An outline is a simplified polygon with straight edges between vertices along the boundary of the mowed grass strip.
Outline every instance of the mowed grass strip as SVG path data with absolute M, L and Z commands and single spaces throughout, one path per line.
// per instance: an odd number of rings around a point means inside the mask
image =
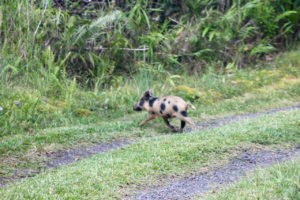
M 287 146 L 300 143 L 300 113 L 298 109 L 294 111 L 283 112 L 272 115 L 260 117 L 255 119 L 248 119 L 238 123 L 234 123 L 223 127 L 207 131 L 173 135 L 161 136 L 149 139 L 144 139 L 138 143 L 122 149 L 94 156 L 71 165 L 62 167 L 55 170 L 46 172 L 32 178 L 27 178 L 20 182 L 8 185 L 0 190 L 0 197 L 6 199 L 109 199 L 120 198 L 138 184 L 150 184 L 154 182 L 163 175 L 178 175 L 200 169 L 216 163 L 220 164 L 238 153 L 239 149 L 255 145 L 268 145 Z
M 259 169 L 254 173 L 250 173 L 247 177 L 236 183 L 220 190 L 213 194 L 210 194 L 205 197 L 200 197 L 197 199 L 218 200 L 222 200 L 241 199 L 245 200 L 260 199 L 287 199 L 296 200 L 300 199 L 300 158 L 287 162 L 276 165 L 266 169 Z
M 19 134 L 11 136 L 2 137 L 0 143 L 0 156 L 4 154 L 8 154 L 12 155 L 21 152 L 23 153 L 34 148 L 41 152 L 49 150 L 53 151 L 54 150 L 65 148 L 79 144 L 90 144 L 94 142 L 105 142 L 121 138 L 127 138 L 131 139 L 148 136 L 162 135 L 170 132 L 161 119 L 156 119 L 150 122 L 143 128 L 138 128 L 138 123 L 144 119 L 147 114 L 135 113 L 116 119 L 113 121 L 103 122 L 87 125 L 79 125 L 62 127 L 46 129 L 34 134 Z M 196 110 L 190 110 L 191 116 L 194 116 L 194 121 L 207 119 L 222 116 L 238 114 L 250 112 L 257 112 L 261 110 L 273 108 L 278 108 L 282 106 L 293 105 L 299 100 L 300 94 L 300 78 L 299 81 L 293 84 L 286 83 L 282 88 L 268 88 L 268 90 L 251 93 L 246 96 L 230 99 L 208 106 L 198 106 Z M 175 123 L 179 126 L 178 120 L 174 120 Z

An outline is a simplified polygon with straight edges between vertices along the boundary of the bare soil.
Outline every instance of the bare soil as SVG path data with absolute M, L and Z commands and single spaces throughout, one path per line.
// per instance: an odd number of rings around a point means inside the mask
M 111 150 L 120 148 L 130 144 L 131 143 L 127 140 L 118 140 L 107 143 L 99 143 L 91 147 L 79 148 L 75 148 L 61 151 L 48 154 L 48 158 L 47 167 L 50 168 L 55 168 L 62 165 L 65 165 L 90 156 L 99 153 L 103 153 Z

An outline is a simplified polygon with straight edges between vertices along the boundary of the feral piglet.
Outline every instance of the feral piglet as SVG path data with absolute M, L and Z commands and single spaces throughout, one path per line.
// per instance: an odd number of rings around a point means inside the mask
M 146 119 L 142 122 L 141 121 L 140 126 L 144 125 L 149 121 L 156 118 L 157 117 L 161 116 L 166 124 L 173 132 L 177 132 L 178 130 L 173 126 L 169 123 L 169 119 L 174 117 L 178 118 L 181 122 L 181 126 L 179 131 L 182 132 L 186 124 L 187 123 L 195 127 L 194 123 L 192 121 L 187 115 L 187 110 L 189 106 L 189 104 L 187 103 L 181 98 L 177 96 L 173 96 L 157 97 L 153 96 L 152 92 L 148 90 L 143 95 L 139 100 L 133 107 L 134 111 L 139 111 L 146 110 L 149 114 Z

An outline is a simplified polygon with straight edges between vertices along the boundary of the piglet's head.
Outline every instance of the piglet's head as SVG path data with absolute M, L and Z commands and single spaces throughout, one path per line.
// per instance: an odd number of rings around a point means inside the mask
M 133 110 L 137 111 L 140 111 L 145 110 L 145 102 L 148 102 L 151 97 L 153 97 L 153 93 L 149 90 L 145 91 L 142 97 L 141 96 L 139 100 L 135 105 L 134 103 Z

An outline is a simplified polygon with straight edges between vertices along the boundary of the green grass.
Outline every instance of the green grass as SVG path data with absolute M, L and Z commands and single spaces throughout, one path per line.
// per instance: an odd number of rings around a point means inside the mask
M 176 85 L 187 85 L 187 89 L 194 88 L 195 95 L 199 92 L 204 95 L 198 99 L 191 99 L 197 110 L 190 110 L 189 113 L 195 121 L 200 121 L 221 116 L 252 112 L 256 112 L 265 109 L 291 105 L 299 101 L 300 93 L 300 78 L 298 69 L 300 65 L 297 59 L 299 50 L 281 55 L 283 59 L 275 62 L 277 66 L 253 70 L 242 70 L 232 74 L 206 74 L 199 78 L 194 77 L 174 79 L 174 87 L 168 80 L 158 83 L 156 78 L 161 81 L 162 77 L 149 74 L 151 72 L 143 72 L 133 80 L 135 84 L 128 82 L 115 91 L 109 90 L 97 93 L 76 89 L 71 103 L 67 103 L 69 98 L 58 99 L 55 97 L 51 98 L 43 96 L 41 92 L 28 90 L 15 86 L 13 90 L 9 90 L 7 86 L 2 86 L 0 102 L 4 109 L 4 113 L 0 114 L 2 128 L 12 132 L 2 132 L 0 143 L 0 159 L 5 161 L 0 164 L 0 176 L 11 176 L 15 169 L 38 169 L 43 167 L 43 161 L 47 160 L 45 153 L 77 146 L 91 145 L 97 142 L 104 142 L 124 138 L 136 140 L 142 138 L 169 134 L 170 132 L 161 119 L 154 120 L 141 129 L 136 125 L 145 117 L 146 113 L 132 113 L 132 105 L 142 91 L 137 89 L 141 86 L 146 87 L 153 84 L 156 94 L 160 93 L 177 94 Z M 182 91 L 178 94 L 187 99 L 191 98 L 189 91 Z M 18 99 L 21 103 L 20 108 L 12 103 Z M 254 80 L 261 80 L 260 76 L 264 77 L 264 84 L 260 84 Z M 244 85 L 242 91 L 234 84 L 239 81 L 239 85 Z M 109 106 L 108 110 L 103 109 L 104 105 Z M 145 78 L 149 79 L 150 83 L 145 82 Z M 178 125 L 178 121 L 171 122 Z M 249 81 L 254 83 L 248 86 Z M 104 100 L 108 99 L 107 105 Z
M 161 121 L 160 119 L 151 122 L 144 128 L 140 128 L 136 125 L 144 118 L 146 114 L 136 113 L 110 121 L 108 120 L 103 122 L 93 123 L 86 125 L 72 125 L 54 128 L 45 129 L 33 134 L 19 134 L 10 136 L 2 137 L 0 148 L 0 155 L 5 153 L 12 152 L 26 151 L 27 150 L 34 146 L 39 149 L 48 145 L 52 144 L 65 147 L 80 143 L 88 143 L 100 141 L 107 141 L 120 138 L 135 138 L 143 136 L 159 135 L 170 132 Z M 300 95 L 300 84 L 288 85 L 281 89 L 267 91 L 270 93 L 263 94 L 253 93 L 252 98 L 244 97 L 236 98 L 214 104 L 210 106 L 200 107 L 192 113 L 195 117 L 198 111 L 201 118 L 204 119 L 215 117 L 217 115 L 224 115 L 249 112 L 254 112 L 259 110 L 293 104 Z M 159 122 L 158 125 L 154 123 Z
M 210 194 L 204 197 L 198 198 L 201 199 L 213 200 L 240 199 L 248 200 L 253 199 L 287 199 L 300 200 L 300 158 L 284 163 L 278 164 L 274 166 L 267 169 L 262 169 L 258 170 L 254 173 L 250 173 L 247 177 L 237 183 L 222 189 L 213 194 Z
M 0 194 L 2 198 L 23 199 L 76 199 L 80 198 L 95 199 L 104 199 L 119 198 L 128 191 L 131 191 L 138 183 L 150 184 L 160 176 L 179 175 L 195 170 L 200 170 L 205 166 L 224 163 L 229 158 L 237 154 L 241 149 L 256 146 L 262 147 L 283 146 L 290 146 L 300 142 L 300 131 L 299 126 L 300 114 L 298 111 L 280 112 L 270 116 L 265 116 L 254 119 L 248 120 L 207 131 L 184 134 L 160 136 L 143 140 L 128 147 L 99 155 L 96 155 L 73 164 L 59 168 L 55 170 L 46 172 L 32 178 L 28 178 L 18 183 L 12 184 L 0 190 Z
M 189 110 L 190 116 L 196 121 L 200 121 L 223 116 L 242 113 L 255 112 L 265 109 L 291 105 L 299 101 L 300 94 L 299 51 L 292 51 L 278 56 L 277 60 L 265 65 L 267 66 L 253 70 L 242 70 L 231 73 L 220 74 L 208 73 L 200 77 L 194 76 L 190 77 L 182 76 L 176 77 L 168 76 L 165 71 L 152 69 L 143 70 L 131 80 L 124 81 L 124 84 L 108 90 L 87 91 L 74 86 L 73 82 L 67 83 L 69 89 L 61 96 L 45 96 L 44 92 L 25 86 L 21 87 L 17 85 L 1 85 L 0 105 L 5 109 L 0 115 L 0 159 L 4 161 L 0 163 L 0 177 L 11 177 L 19 169 L 41 170 L 47 158 L 46 153 L 74 147 L 93 145 L 98 142 L 106 142 L 116 139 L 138 140 L 149 137 L 170 134 L 170 130 L 165 126 L 161 119 L 154 120 L 141 129 L 137 125 L 145 117 L 146 113 L 133 113 L 132 106 L 143 90 L 139 88 L 149 88 L 152 84 L 156 94 L 177 94 L 190 101 L 196 106 L 196 110 Z M 21 106 L 14 105 L 13 100 L 20 100 Z M 183 85 L 186 90 L 177 90 L 177 85 Z M 196 100 L 194 94 L 202 94 Z M 179 127 L 178 121 L 173 119 L 175 124 Z M 163 80 L 167 75 L 168 80 Z
M 108 121 L 110 120 L 86 125 L 82 124 L 65 126 L 61 127 L 44 129 L 34 134 L 19 134 L 2 137 L 0 144 L 0 157 L 7 160 L 0 165 L 0 174 L 5 176 L 12 174 L 14 169 L 25 168 L 30 168 L 37 169 L 42 167 L 46 152 L 55 151 L 71 147 L 78 146 L 92 145 L 93 143 L 110 141 L 116 139 L 126 138 L 135 140 L 141 138 L 160 135 L 164 135 L 170 133 L 168 129 L 160 119 L 152 121 L 143 128 L 139 128 L 137 125 L 145 116 L 145 114 L 138 113 Z M 300 94 L 294 91 L 300 88 L 299 84 L 294 85 L 288 85 L 281 89 L 268 91 L 269 93 L 259 95 L 254 93 L 251 98 L 245 97 L 236 98 L 214 104 L 210 106 L 202 107 L 198 107 L 200 121 L 222 115 L 250 112 L 254 112 L 262 109 L 273 108 L 292 104 Z M 199 120 L 197 116 L 197 111 L 191 114 L 195 120 Z M 177 126 L 179 125 L 177 120 L 173 120 L 173 124 L 177 122 Z

